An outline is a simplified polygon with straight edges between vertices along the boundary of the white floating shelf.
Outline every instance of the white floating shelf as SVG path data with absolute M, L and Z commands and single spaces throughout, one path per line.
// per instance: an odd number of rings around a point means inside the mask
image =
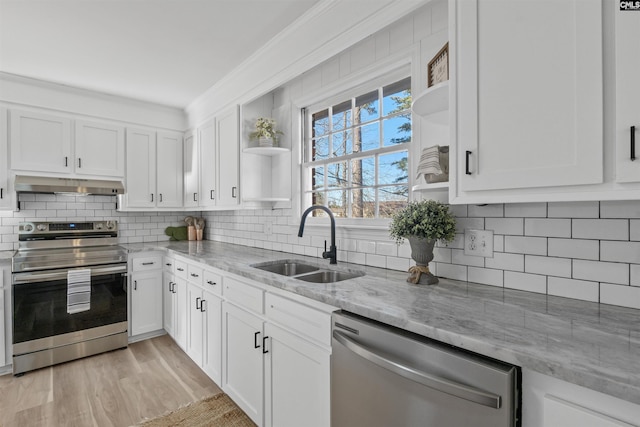
M 445 81 L 437 84 L 427 89 L 415 98 L 412 104 L 412 110 L 414 113 L 423 117 L 427 117 L 437 113 L 448 112 L 449 104 L 449 81 Z
M 273 156 L 280 155 L 285 153 L 290 152 L 290 149 L 282 147 L 249 147 L 243 149 L 243 152 L 252 154 L 256 154 L 266 156 Z
M 439 191 L 448 190 L 449 186 L 449 182 L 440 182 L 438 183 L 426 183 L 415 185 L 412 187 L 412 191 Z

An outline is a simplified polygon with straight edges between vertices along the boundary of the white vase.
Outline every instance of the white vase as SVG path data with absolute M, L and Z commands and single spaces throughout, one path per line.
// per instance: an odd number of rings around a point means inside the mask
M 272 138 L 261 137 L 258 139 L 259 147 L 272 147 L 276 144 L 274 144 L 274 139 Z

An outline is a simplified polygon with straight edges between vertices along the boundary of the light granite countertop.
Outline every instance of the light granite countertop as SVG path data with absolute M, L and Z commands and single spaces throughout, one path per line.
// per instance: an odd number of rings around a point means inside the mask
M 193 260 L 277 288 L 289 291 L 342 309 L 462 348 L 639 404 L 640 398 L 640 311 L 620 307 L 444 279 L 436 286 L 417 286 L 406 283 L 407 273 L 339 262 L 335 269 L 365 271 L 365 276 L 330 284 L 314 284 L 252 268 L 251 264 L 286 259 L 296 259 L 325 268 L 330 268 L 328 260 L 210 241 L 197 242 L 174 242 L 124 245 L 132 252 L 167 249 Z

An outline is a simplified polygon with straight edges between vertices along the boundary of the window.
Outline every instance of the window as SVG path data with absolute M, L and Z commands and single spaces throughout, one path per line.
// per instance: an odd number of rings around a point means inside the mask
M 305 176 L 304 205 L 318 204 L 328 206 L 337 218 L 388 218 L 398 209 L 405 206 L 408 201 L 408 155 L 411 138 L 411 79 L 408 77 L 350 98 L 342 97 L 337 103 L 326 103 L 305 109 L 306 131 L 303 170 Z

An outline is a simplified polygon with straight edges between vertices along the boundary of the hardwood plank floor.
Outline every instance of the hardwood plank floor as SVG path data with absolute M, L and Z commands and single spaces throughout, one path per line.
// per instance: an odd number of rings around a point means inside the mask
M 124 427 L 133 425 L 145 419 L 153 418 L 162 414 L 221 391 L 174 342 L 168 335 L 131 344 L 127 349 L 114 351 L 30 372 L 21 377 L 9 375 L 0 376 L 0 427 L 74 426 Z

